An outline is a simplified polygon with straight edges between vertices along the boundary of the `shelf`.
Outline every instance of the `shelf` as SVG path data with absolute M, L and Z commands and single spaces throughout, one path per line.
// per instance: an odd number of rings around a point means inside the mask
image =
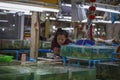
M 0 20 L 0 22 L 8 22 L 8 20 Z

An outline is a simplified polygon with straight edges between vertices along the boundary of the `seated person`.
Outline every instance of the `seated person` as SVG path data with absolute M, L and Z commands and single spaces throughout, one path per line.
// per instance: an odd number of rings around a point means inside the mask
M 69 39 L 68 38 L 68 34 L 64 29 L 63 31 L 60 27 L 56 32 L 56 33 L 52 41 L 51 45 L 51 49 L 56 56 L 60 56 L 60 51 L 61 45 L 66 45 L 70 43 L 71 43 L 73 42 Z

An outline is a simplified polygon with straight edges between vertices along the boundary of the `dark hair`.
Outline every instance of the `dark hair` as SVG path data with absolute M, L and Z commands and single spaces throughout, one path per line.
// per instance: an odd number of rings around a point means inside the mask
M 56 37 L 59 35 L 65 35 L 66 39 L 68 36 L 68 35 L 67 31 L 63 30 L 60 28 L 58 28 L 55 34 L 55 38 Z
M 56 32 L 57 34 L 57 32 L 61 32 L 62 30 L 62 28 L 58 28 Z
M 57 36 L 60 35 L 65 35 L 66 38 L 68 38 L 68 32 L 64 30 L 63 30 L 60 28 L 58 28 L 55 34 L 54 39 L 53 39 L 56 44 L 58 45 L 57 40 Z

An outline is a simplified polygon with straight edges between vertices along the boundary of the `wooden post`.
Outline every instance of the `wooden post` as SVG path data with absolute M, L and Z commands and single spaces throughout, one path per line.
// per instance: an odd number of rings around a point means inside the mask
M 49 18 L 47 21 L 46 19 L 45 26 L 45 37 L 48 38 L 49 36 L 49 32 L 50 28 L 49 24 L 50 26 Z
M 72 25 L 74 29 L 74 39 L 77 39 L 77 28 L 75 22 L 72 22 Z
M 39 16 L 38 18 L 39 14 L 38 12 L 32 12 L 32 16 L 31 19 L 32 17 L 31 22 L 31 36 L 30 49 L 30 57 L 31 59 L 35 59 L 36 60 L 38 56 L 38 52 L 39 40 L 39 21 L 38 23 L 39 18 L 38 20 Z

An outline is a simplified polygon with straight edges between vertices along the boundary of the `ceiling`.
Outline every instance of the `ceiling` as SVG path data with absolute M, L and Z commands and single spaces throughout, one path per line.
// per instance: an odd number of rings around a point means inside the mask
M 55 7 L 59 7 L 61 9 L 59 13 L 57 13 L 57 18 L 63 18 L 63 16 L 67 16 L 71 17 L 73 13 L 72 14 L 73 10 L 71 5 L 71 7 L 66 5 L 67 4 L 72 5 L 73 3 L 72 2 L 76 1 L 76 5 L 80 5 L 82 8 L 83 5 L 88 6 L 90 6 L 91 5 L 89 0 L 58 0 L 61 2 L 58 4 L 53 6 Z M 118 18 L 120 15 L 120 0 L 96 0 L 95 6 L 98 7 L 102 8 L 102 10 L 96 10 L 95 13 L 96 16 L 100 16 L 104 17 L 105 13 L 107 10 L 106 9 L 114 10 L 113 11 L 114 14 L 114 11 L 117 11 Z M 33 3 L 37 5 L 42 4 L 40 3 L 35 2 L 38 0 L 33 0 L 35 1 L 31 0 L 1 0 L 0 2 L 4 2 L 2 1 L 7 2 L 12 2 L 10 1 L 15 2 L 15 1 L 25 3 L 29 3 L 33 4 Z M 86 13 L 86 17 L 89 13 L 89 12 L 88 8 L 84 8 L 84 9 Z M 43 4 L 42 2 L 43 7 L 44 5 L 48 6 L 48 4 Z M 84 15 L 79 15 L 82 16 Z M 49 6 L 51 6 L 50 4 Z M 71 19 L 70 17 L 69 19 Z M 55 15 L 56 17 L 56 14 Z
M 98 6 L 102 7 L 105 6 L 107 9 L 107 6 L 112 8 L 113 7 L 118 7 L 120 11 L 120 0 L 96 0 L 95 6 L 98 7 L 96 6 L 100 7 Z M 90 5 L 90 1 L 89 0 L 61 0 L 61 3 L 64 4 L 73 4 L 70 2 L 75 2 L 76 1 L 76 4 L 79 5 L 83 5 L 87 4 Z M 63 5 L 62 4 L 62 8 L 63 12 L 72 12 L 70 11 L 71 9 L 71 8 L 67 6 Z
M 116 5 L 120 4 L 120 0 L 96 0 L 97 3 L 109 4 Z M 87 0 L 76 0 L 80 3 L 89 3 L 91 1 Z M 71 4 L 71 1 L 73 0 L 61 0 L 62 3 L 66 3 Z
M 109 21 L 110 19 L 110 13 L 112 12 L 113 13 L 117 13 L 117 20 L 120 20 L 120 0 L 96 0 L 95 7 L 96 5 L 96 9 L 95 14 L 97 16 L 101 16 L 103 20 L 103 17 L 105 20 L 104 16 L 107 11 L 109 13 L 107 17 L 109 17 Z M 75 2 L 75 0 L 61 0 L 61 2 L 63 5 L 61 7 L 62 11 L 61 12 L 62 15 L 67 16 L 71 16 L 73 12 L 74 11 L 72 7 L 73 5 L 71 7 L 69 6 L 64 5 L 67 4 L 71 4 L 69 5 L 74 4 L 71 2 Z M 91 4 L 89 0 L 76 0 L 76 3 L 75 4 L 77 5 L 84 6 L 84 5 L 89 7 L 87 8 L 81 7 L 85 9 L 86 15 L 86 17 L 89 13 L 89 10 L 88 9 Z M 84 16 L 82 15 L 78 14 L 81 16 Z M 102 9 L 97 9 L 100 8 Z

